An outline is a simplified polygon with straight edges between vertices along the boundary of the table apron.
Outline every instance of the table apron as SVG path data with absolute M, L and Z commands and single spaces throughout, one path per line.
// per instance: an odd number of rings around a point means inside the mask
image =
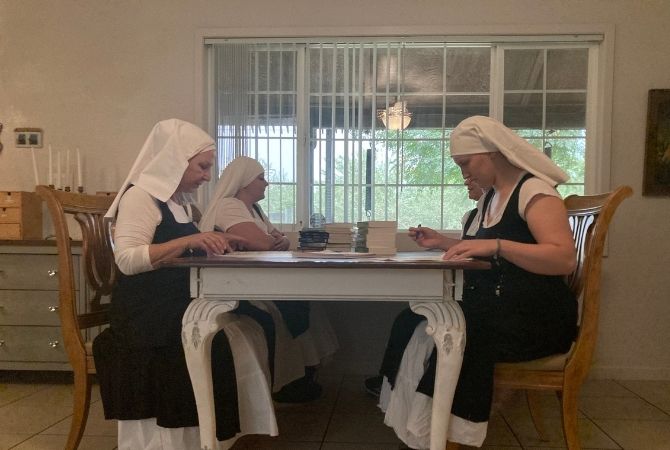
M 271 301 L 294 300 L 331 301 L 390 301 L 441 302 L 454 299 L 455 280 L 461 280 L 461 270 L 447 269 L 311 268 L 249 268 L 193 267 L 191 271 L 191 295 L 196 298 L 216 300 L 248 300 Z

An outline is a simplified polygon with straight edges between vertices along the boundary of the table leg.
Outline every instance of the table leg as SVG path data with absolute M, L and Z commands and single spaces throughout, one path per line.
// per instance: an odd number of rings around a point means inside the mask
M 198 415 L 200 431 L 201 449 L 206 450 L 216 449 L 216 422 L 214 406 L 213 385 L 211 370 L 211 348 L 214 335 L 224 327 L 226 323 L 235 320 L 235 316 L 227 313 L 237 308 L 238 301 L 229 301 L 194 299 L 189 305 L 182 319 L 182 340 L 186 361 L 194 392 Z
M 458 303 L 452 300 L 448 300 L 443 303 L 410 303 L 411 310 L 426 317 L 428 322 L 426 332 L 433 337 L 437 351 L 437 363 L 432 408 L 430 450 L 441 450 L 446 448 L 452 403 L 460 371 L 465 345 L 465 322 L 462 311 Z

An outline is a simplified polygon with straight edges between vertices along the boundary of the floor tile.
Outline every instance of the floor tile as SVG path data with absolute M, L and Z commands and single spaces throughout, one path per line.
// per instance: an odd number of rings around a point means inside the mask
M 633 397 L 585 397 L 580 400 L 579 407 L 584 413 L 588 417 L 592 419 L 614 419 L 637 420 L 653 420 L 670 421 L 670 416 L 641 398 Z
M 59 435 L 37 435 L 15 447 L 11 450 L 61 450 L 65 447 L 67 436 Z M 116 448 L 117 444 L 116 438 L 108 437 L 96 437 L 84 436 L 80 444 L 78 450 L 112 450 Z
M 358 443 L 400 443 L 392 428 L 385 425 L 383 419 L 383 414 L 379 412 L 376 414 L 355 414 L 351 413 L 343 414 L 333 414 L 326 435 L 325 442 Z
M 14 403 L 0 408 L 0 433 L 5 434 L 13 434 L 15 433 L 32 435 L 43 431 L 55 423 L 62 420 L 72 414 L 72 410 L 69 406 L 65 407 L 49 406 L 24 406 Z
M 274 438 L 264 437 L 266 438 L 259 438 L 243 439 L 239 440 L 231 450 L 320 450 L 321 442 L 298 442 L 284 441 Z
M 619 381 L 623 386 L 629 389 L 650 403 L 664 410 L 665 412 L 670 413 L 670 380 L 628 380 L 626 381 Z
M 594 421 L 619 444 L 624 450 L 666 450 L 670 448 L 670 427 L 667 422 L 657 421 L 629 420 L 615 420 L 604 419 Z
M 541 440 L 532 422 L 530 416 L 515 416 L 506 418 L 508 423 L 517 439 L 524 448 L 533 447 L 565 447 L 565 443 L 561 420 L 558 418 L 544 418 L 543 422 L 545 427 L 546 440 Z M 578 419 L 579 437 L 583 448 L 614 449 L 621 448 L 607 434 L 597 427 L 595 423 L 587 419 Z
M 396 443 L 376 443 L 372 444 L 356 443 L 345 443 L 325 442 L 321 448 L 321 450 L 398 450 L 400 444 Z
M 108 436 L 117 437 L 117 421 L 113 420 L 105 420 L 101 401 L 99 401 L 91 404 L 91 405 L 84 433 L 85 436 Z M 44 434 L 69 434 L 71 423 L 71 416 L 70 416 L 50 427 L 42 433 Z
M 519 442 L 515 436 L 511 429 L 501 415 L 495 414 L 490 417 L 486 438 L 483 445 L 488 446 L 520 446 Z
M 635 397 L 635 394 L 631 392 L 615 380 L 603 379 L 596 380 L 586 380 L 583 384 L 580 391 L 580 397 Z
M 328 425 L 329 416 L 324 414 L 318 414 L 298 412 L 292 412 L 284 410 L 280 410 L 276 413 L 279 430 L 279 436 L 273 439 L 284 441 L 309 442 L 321 442 L 326 432 Z M 264 439 L 271 439 L 267 437 Z
M 344 378 L 335 407 L 334 413 L 339 414 L 355 413 L 362 414 L 378 414 L 380 410 L 377 405 L 379 400 L 366 392 L 363 385 L 366 376 L 348 376 Z
M 17 434 L 0 434 L 0 450 L 7 450 L 28 439 L 32 436 L 31 435 Z

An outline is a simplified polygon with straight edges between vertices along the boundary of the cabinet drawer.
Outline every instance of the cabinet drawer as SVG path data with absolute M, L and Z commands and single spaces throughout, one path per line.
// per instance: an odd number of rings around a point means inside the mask
M 19 361 L 42 362 L 67 362 L 67 356 L 63 345 L 63 341 L 60 328 L 56 327 L 5 326 L 0 327 L 0 361 Z
M 21 219 L 20 209 L 16 208 L 0 207 L 0 223 L 19 223 Z
M 18 191 L 0 191 L 0 207 L 9 206 L 15 207 L 21 205 L 23 200 L 28 197 L 30 197 L 30 193 L 26 197 L 26 193 Z
M 58 309 L 58 291 L 32 291 L 10 290 L 0 290 L 0 325 L 49 325 L 56 326 L 60 325 Z
M 18 223 L 0 223 L 0 239 L 13 240 L 21 239 L 22 235 L 21 230 L 21 225 Z
M 0 254 L 0 289 L 58 290 L 57 261 L 57 255 L 19 254 Z M 75 285 L 78 285 L 79 263 L 79 257 L 74 258 Z

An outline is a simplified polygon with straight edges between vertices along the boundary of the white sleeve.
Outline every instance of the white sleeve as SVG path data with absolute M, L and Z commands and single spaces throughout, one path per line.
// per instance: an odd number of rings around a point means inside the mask
M 153 270 L 149 255 L 149 245 L 152 243 L 156 228 L 161 220 L 161 213 L 155 199 L 141 188 L 134 186 L 125 192 L 120 201 L 114 231 L 114 248 L 115 260 L 122 273 L 130 275 Z
M 240 199 L 232 198 L 223 198 L 217 210 L 217 214 L 215 220 L 215 225 L 222 229 L 223 231 L 227 231 L 231 227 L 240 223 L 250 222 L 254 223 L 255 221 L 253 217 L 245 205 Z
M 533 197 L 540 194 L 562 198 L 555 188 L 545 181 L 536 177 L 532 177 L 525 182 L 521 187 L 519 194 L 518 211 L 520 216 L 524 221 L 526 220 L 525 215 L 526 208 Z

